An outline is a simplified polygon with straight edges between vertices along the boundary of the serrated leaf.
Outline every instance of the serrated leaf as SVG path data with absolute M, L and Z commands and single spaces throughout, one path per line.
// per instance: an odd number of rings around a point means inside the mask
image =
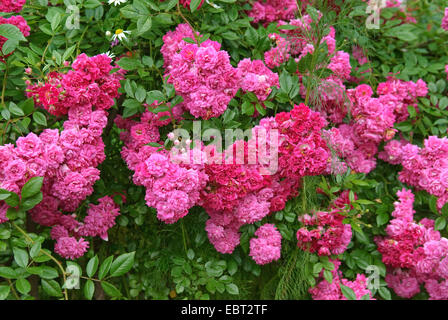
M 103 281 L 102 280 L 101 285 L 103 289 L 106 294 L 112 297 L 119 297 L 122 295 L 118 288 L 117 288 L 113 285 L 107 282 Z
M 38 124 L 42 126 L 47 126 L 47 122 L 46 118 L 44 114 L 40 112 L 34 112 L 33 115 L 33 120 Z
M 87 280 L 87 281 L 84 286 L 84 297 L 85 295 L 86 299 L 90 300 L 94 297 L 93 296 L 95 290 L 95 286 L 92 280 Z
M 99 279 L 101 280 L 102 279 L 106 276 L 109 271 L 110 270 L 113 259 L 113 256 L 110 256 L 104 260 L 99 269 L 98 278 Z
M 233 295 L 237 295 L 239 294 L 239 290 L 237 286 L 235 284 L 231 283 L 230 284 L 226 284 L 226 290 L 229 294 Z
M 192 12 L 196 11 L 200 4 L 202 0 L 191 0 L 190 4 L 190 8 L 191 12 Z
M 28 280 L 24 278 L 18 278 L 15 284 L 18 291 L 22 294 L 26 294 L 31 290 L 31 286 Z
M 34 177 L 29 180 L 25 184 L 22 189 L 21 193 L 22 199 L 31 197 L 35 195 L 40 192 L 43 182 L 43 177 Z
M 111 277 L 115 277 L 120 276 L 128 272 L 132 267 L 134 263 L 135 252 L 133 252 L 129 253 L 123 254 L 116 258 L 111 265 L 110 270 L 110 275 Z
M 86 271 L 88 276 L 91 277 L 95 274 L 98 268 L 99 262 L 98 256 L 96 254 L 94 257 L 90 259 L 86 267 Z
M 28 252 L 23 249 L 16 247 L 13 248 L 14 259 L 19 266 L 25 268 L 26 268 L 27 265 L 29 261 Z
M 9 267 L 0 267 L 0 277 L 3 278 L 9 279 L 13 279 L 17 277 L 17 273 L 16 272 L 13 268 Z
M 5 300 L 8 296 L 10 292 L 10 286 L 4 285 L 0 285 L 0 300 Z
M 62 291 L 60 286 L 59 283 L 54 280 L 50 280 L 48 281 L 43 279 L 41 280 L 42 288 L 48 295 L 56 297 L 61 297 L 62 295 Z
M 344 285 L 340 284 L 341 291 L 345 297 L 349 300 L 356 300 L 356 295 L 354 291 L 350 288 Z

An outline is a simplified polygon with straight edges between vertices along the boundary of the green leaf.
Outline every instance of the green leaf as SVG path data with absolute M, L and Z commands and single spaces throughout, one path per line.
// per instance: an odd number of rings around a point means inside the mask
M 388 288 L 386 287 L 380 287 L 378 291 L 381 297 L 386 300 L 391 300 L 391 294 Z
M 13 279 L 17 277 L 17 272 L 16 274 L 15 270 L 10 267 L 0 267 L 0 277 L 3 278 L 9 279 Z
M 153 91 L 148 92 L 147 96 L 146 103 L 150 105 L 154 103 L 156 100 L 159 104 L 160 103 L 166 100 L 165 96 L 161 91 L 157 90 L 153 90 Z
M 59 276 L 58 271 L 54 268 L 49 266 L 43 265 L 39 266 L 30 267 L 26 269 L 28 273 L 34 274 L 44 279 L 54 279 L 58 277 Z
M 418 115 L 417 114 L 415 107 L 411 106 L 409 106 L 407 107 L 410 117 L 410 118 L 414 118 Z
M 386 213 L 381 213 L 377 215 L 376 220 L 378 226 L 381 226 L 385 224 L 389 221 L 389 215 Z
M 0 201 L 3 200 L 8 199 L 6 198 L 10 197 L 11 193 L 10 191 L 4 189 L 0 189 Z
M 27 198 L 29 198 L 35 195 L 40 192 L 43 182 L 44 177 L 32 177 L 23 187 L 21 193 L 22 199 Z
M 137 69 L 142 67 L 142 65 L 140 61 L 134 58 L 132 58 L 124 57 L 117 62 L 117 66 L 118 65 L 122 68 L 129 71 Z
M 237 286 L 238 285 L 236 285 L 232 283 L 228 284 L 226 284 L 226 290 L 229 294 L 233 295 L 237 295 L 239 294 L 239 290 Z
M 433 196 L 432 194 L 429 201 L 429 205 L 430 209 L 433 213 L 438 214 L 437 205 L 437 197 Z
M 86 299 L 91 300 L 93 297 L 93 293 L 94 295 L 95 288 L 94 284 L 92 280 L 87 280 L 87 281 L 84 286 L 84 297 L 85 295 Z
M 26 39 L 22 33 L 17 26 L 10 24 L 4 24 L 0 25 L 0 36 L 2 36 L 8 39 L 11 39 L 21 41 L 26 41 Z
M 84 3 L 84 7 L 88 9 L 93 9 L 101 5 L 101 2 L 97 0 L 86 0 Z
M 152 20 L 150 16 L 148 17 L 140 17 L 137 22 L 137 26 L 138 34 L 142 34 L 150 30 L 152 26 Z
M 232 276 L 237 272 L 238 268 L 238 266 L 235 260 L 231 259 L 233 260 L 228 261 L 227 267 L 228 273 Z
M 99 269 L 98 278 L 99 279 L 101 280 L 102 279 L 106 276 L 109 271 L 110 270 L 113 259 L 113 256 L 110 256 L 104 260 Z
M 11 192 L 10 196 L 4 200 L 8 206 L 12 207 L 16 207 L 18 206 L 20 202 L 20 198 L 19 197 L 16 193 L 12 192 Z
M 24 268 L 28 265 L 29 259 L 27 251 L 26 251 L 23 249 L 16 247 L 14 247 L 13 250 L 14 255 L 14 259 L 19 266 Z
M 348 300 L 356 300 L 356 295 L 354 291 L 350 288 L 344 285 L 340 284 L 340 287 L 343 294 Z
M 258 41 L 258 34 L 256 30 L 254 28 L 250 27 L 246 30 L 244 37 L 245 41 L 250 45 L 252 46 L 256 46 Z
M 11 53 L 18 47 L 19 43 L 20 42 L 14 39 L 9 39 L 4 43 L 2 47 L 2 51 L 3 55 L 7 55 Z
M 61 13 L 57 12 L 51 18 L 50 24 L 52 31 L 55 31 L 59 25 L 62 19 Z
M 138 102 L 142 103 L 145 100 L 146 96 L 146 90 L 144 88 L 140 87 L 138 87 L 135 93 L 135 98 L 136 98 Z
M 148 146 L 157 147 L 157 148 L 164 147 L 158 143 L 152 142 L 151 142 L 147 144 Z
M 126 253 L 121 255 L 115 259 L 111 265 L 110 270 L 110 275 L 111 277 L 115 277 L 123 275 L 129 271 L 132 267 L 134 263 L 135 252 L 130 252 L 132 253 Z
M 27 211 L 33 208 L 43 200 L 43 196 L 42 192 L 40 192 L 30 197 L 24 199 L 21 203 L 20 207 L 22 210 Z
M 192 260 L 193 258 L 194 260 L 195 255 L 194 251 L 191 249 L 190 248 L 187 252 L 187 255 L 188 259 Z
M 266 110 L 259 104 L 261 103 L 256 103 L 256 110 L 263 116 L 267 115 L 266 114 Z
M 113 285 L 107 282 L 103 281 L 102 280 L 101 285 L 103 289 L 106 294 L 112 297 L 119 297 L 122 295 L 120 291 Z
M 0 300 L 5 300 L 8 296 L 10 292 L 10 286 L 6 285 L 0 285 Z
M 443 217 L 439 217 L 435 220 L 435 224 L 434 229 L 437 230 L 441 230 L 445 228 L 446 224 L 446 219 Z
M 254 105 L 250 102 L 248 101 L 244 101 L 242 105 L 242 113 L 247 115 L 251 116 L 253 115 L 255 110 Z
M 29 281 L 24 278 L 19 278 L 16 282 L 15 284 L 18 291 L 23 294 L 27 294 L 31 289 L 31 285 L 30 285 Z
M 39 255 L 41 248 L 41 242 L 35 242 L 32 246 L 30 250 L 30 257 L 33 258 Z
M 40 112 L 34 112 L 33 115 L 33 120 L 38 124 L 42 126 L 47 126 L 47 122 L 46 118 L 44 114 Z
M 41 280 L 42 288 L 46 294 L 47 293 L 49 296 L 60 297 L 62 296 L 62 291 L 60 286 L 59 283 L 54 280 L 50 280 L 48 281 L 43 279 Z
M 324 270 L 323 274 L 324 278 L 327 282 L 332 283 L 333 279 L 333 274 L 330 272 L 332 271 Z
M 313 269 L 313 273 L 316 274 L 320 273 L 323 267 L 324 266 L 320 263 L 316 263 L 315 265 L 314 263 Z
M 447 203 L 442 207 L 441 212 L 444 217 L 448 217 L 448 203 Z
M 95 274 L 98 268 L 99 262 L 98 256 L 96 254 L 94 257 L 90 259 L 86 267 L 86 271 L 88 276 L 91 277 Z
M 62 56 L 62 60 L 64 60 L 64 61 L 68 59 L 73 53 L 76 48 L 76 44 L 72 46 L 66 49 L 66 50 Z
M 15 103 L 11 102 L 9 106 L 9 111 L 13 114 L 17 116 L 23 116 L 25 115 L 22 109 L 19 108 Z M 1 24 L 0 26 L 1 28 Z
M 202 0 L 191 0 L 190 4 L 190 8 L 191 12 L 192 12 L 196 11 L 200 4 Z
M 448 97 L 442 97 L 439 102 L 439 107 L 441 110 L 445 110 L 447 108 L 448 104 Z

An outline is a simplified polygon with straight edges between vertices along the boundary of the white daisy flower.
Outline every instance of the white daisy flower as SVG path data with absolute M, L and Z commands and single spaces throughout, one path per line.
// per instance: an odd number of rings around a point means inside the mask
M 127 0 L 108 0 L 108 4 L 114 4 L 116 6 L 127 2 Z
M 111 59 L 112 59 L 116 57 L 115 54 L 109 51 L 108 51 L 102 54 L 108 55 L 107 56 Z
M 114 40 L 118 39 L 120 41 L 126 40 L 127 38 L 126 34 L 131 34 L 131 31 L 125 31 L 122 29 L 117 29 L 112 37 L 112 40 Z
M 206 0 L 206 1 L 208 4 L 216 9 L 220 9 L 221 7 L 220 6 L 213 3 L 210 3 L 209 0 Z

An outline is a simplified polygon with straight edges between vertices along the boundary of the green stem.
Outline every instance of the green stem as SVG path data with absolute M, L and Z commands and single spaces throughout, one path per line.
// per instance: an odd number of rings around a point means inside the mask
M 4 101 L 6 88 L 7 80 L 8 70 L 8 66 L 6 62 L 5 63 L 6 68 L 5 71 L 3 81 L 2 87 L 1 102 L 1 107 L 5 107 L 6 108 L 5 102 Z
M 13 294 L 17 300 L 20 300 L 20 298 L 15 289 L 14 290 L 14 286 L 10 279 L 7 279 L 8 282 L 12 292 L 13 292 Z
M 181 221 L 181 225 L 182 233 L 184 248 L 186 255 L 188 252 L 187 246 L 186 233 L 183 221 Z

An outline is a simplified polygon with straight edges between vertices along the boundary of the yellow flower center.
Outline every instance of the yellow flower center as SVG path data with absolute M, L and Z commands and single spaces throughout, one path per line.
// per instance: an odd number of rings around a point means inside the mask
M 123 31 L 122 29 L 117 29 L 115 32 L 116 35 L 118 35 L 124 32 Z

